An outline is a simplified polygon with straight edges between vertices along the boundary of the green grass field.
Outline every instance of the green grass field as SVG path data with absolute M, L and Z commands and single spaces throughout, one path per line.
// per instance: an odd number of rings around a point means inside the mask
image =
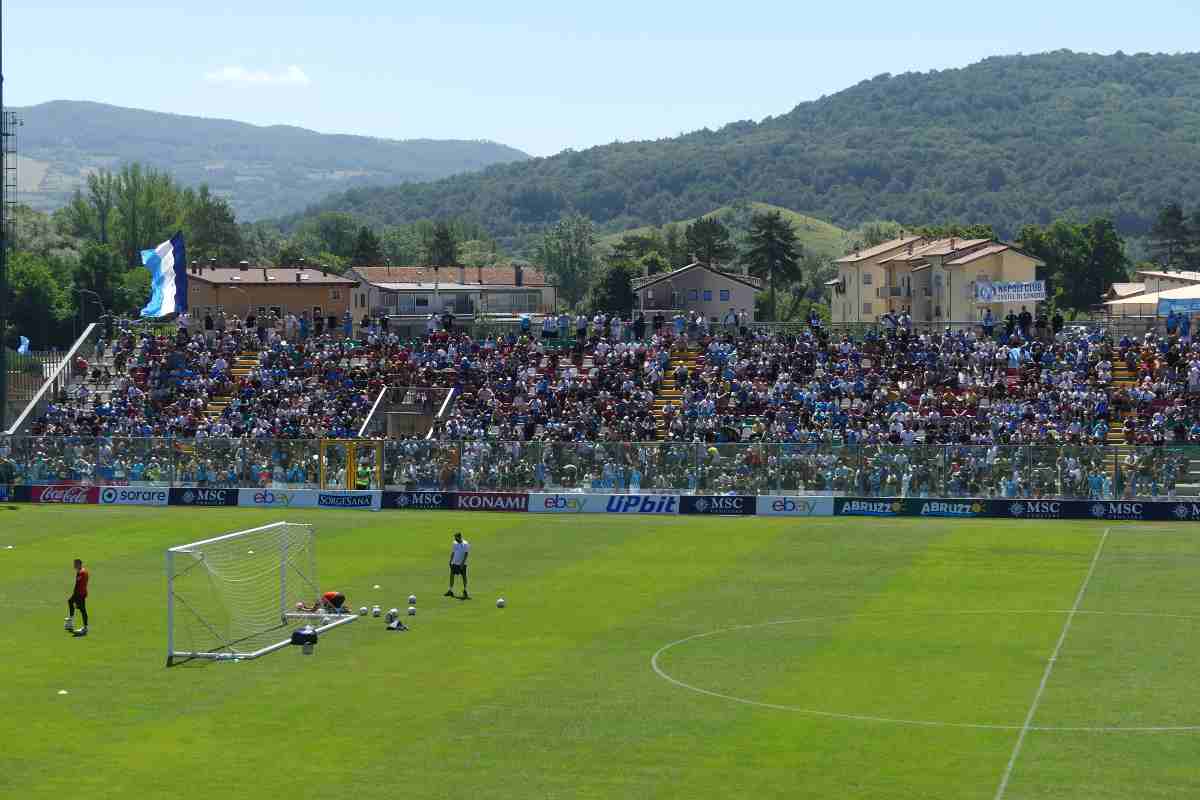
M 6 743 L 0 749 L 0 798 L 441 798 L 1181 798 L 1200 796 L 1200 530 L 1193 526 L 973 521 L 503 515 L 437 513 L 291 512 L 284 518 L 317 523 L 322 583 L 346 592 L 352 604 L 402 605 L 411 591 L 420 599 L 410 633 L 390 633 L 369 617 L 325 637 L 312 658 L 288 649 L 257 661 L 165 667 L 165 547 L 282 518 L 279 511 L 23 507 L 0 508 L 0 598 L 11 613 L 0 629 Z M 91 566 L 91 636 L 75 640 L 61 629 L 76 554 Z M 450 532 L 460 527 L 472 542 L 472 602 L 443 599 Z

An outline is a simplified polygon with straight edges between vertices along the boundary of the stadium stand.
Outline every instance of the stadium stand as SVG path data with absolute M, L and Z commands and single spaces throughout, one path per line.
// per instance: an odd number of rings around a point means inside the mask
M 127 320 L 74 366 L 77 378 L 7 450 L 6 457 L 21 481 L 98 480 L 206 485 L 314 485 L 319 440 L 356 438 L 382 389 L 398 386 L 450 390 L 454 400 L 425 436 L 386 442 L 381 481 L 386 487 L 483 489 L 556 488 L 847 492 L 883 496 L 1110 497 L 1200 495 L 1197 461 L 1188 445 L 1200 444 L 1200 343 L 1178 329 L 1113 339 L 1097 326 L 1022 334 L 1011 322 L 988 337 L 980 330 L 915 331 L 889 323 L 854 337 L 815 326 L 785 330 L 762 326 L 715 330 L 685 318 L 647 331 L 644 323 L 599 316 L 570 325 L 529 325 L 477 336 L 431 322 L 424 337 L 405 341 L 375 321 L 317 332 L 291 318 L 229 319 L 212 326 L 143 328 Z

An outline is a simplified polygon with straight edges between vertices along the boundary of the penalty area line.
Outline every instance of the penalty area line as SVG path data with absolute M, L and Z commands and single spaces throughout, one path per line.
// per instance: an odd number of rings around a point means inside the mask
M 1059 637 L 1047 663 L 1040 682 L 1018 736 L 995 795 L 995 800 L 1002 800 L 1006 791 L 1025 739 L 1032 726 L 1033 721 L 1052 672 L 1071 627 L 1072 622 L 1079 609 L 1097 565 L 1111 529 L 1106 527 L 1101 537 L 1086 575 L 1081 585 L 1073 606 L 1068 613 Z

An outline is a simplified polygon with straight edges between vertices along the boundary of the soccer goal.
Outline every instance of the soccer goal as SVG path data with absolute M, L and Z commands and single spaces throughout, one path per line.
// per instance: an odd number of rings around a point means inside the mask
M 279 522 L 170 548 L 166 554 L 168 633 L 168 666 L 190 659 L 255 659 L 290 645 L 292 628 L 300 624 L 310 624 L 318 634 L 357 620 L 348 607 L 345 614 L 304 613 L 295 611 L 296 602 L 312 603 L 320 592 L 317 576 L 316 533 L 313 525 Z

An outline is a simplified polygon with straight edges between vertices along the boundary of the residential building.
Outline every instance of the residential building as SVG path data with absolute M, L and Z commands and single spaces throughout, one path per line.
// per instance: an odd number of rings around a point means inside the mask
M 638 278 L 632 281 L 638 308 L 648 316 L 655 311 L 674 312 L 697 311 L 711 322 L 720 323 L 731 308 L 743 315 L 744 322 L 754 322 L 754 295 L 764 287 L 761 279 L 747 274 L 744 270 L 740 272 L 725 271 L 703 263 L 695 262 L 679 269 Z
M 354 298 L 355 314 L 402 316 L 440 314 L 447 309 L 456 316 L 488 314 L 552 313 L 556 307 L 557 289 L 548 283 L 541 269 L 520 264 L 499 267 L 468 267 L 459 265 L 446 267 L 362 267 L 353 269 L 352 273 L 360 282 Z
M 1113 283 L 1103 297 L 1103 305 L 1108 314 L 1128 317 L 1153 317 L 1158 315 L 1160 300 L 1177 302 L 1200 296 L 1200 272 L 1145 269 L 1135 271 L 1136 281 Z
M 989 308 L 998 321 L 1011 311 L 1019 313 L 1023 305 L 1031 310 L 1037 300 L 1009 302 L 981 302 L 977 289 L 982 284 L 1034 283 L 1041 261 L 1011 244 L 989 239 L 964 239 L 953 237 L 931 240 L 913 236 L 903 236 L 870 249 L 838 259 L 839 277 L 830 283 L 834 290 L 832 299 L 833 321 L 877 323 L 885 313 L 908 311 L 916 322 L 939 324 L 955 322 L 978 322 Z
M 883 261 L 899 253 L 912 252 L 913 248 L 925 244 L 927 240 L 920 236 L 902 233 L 899 237 L 869 248 L 857 249 L 835 261 L 839 276 L 825 284 L 831 288 L 831 320 L 836 323 L 859 322 L 875 322 L 889 310 L 899 311 L 911 306 L 911 285 L 903 280 L 897 280 L 893 269 L 883 267 Z
M 295 267 L 251 267 L 246 261 L 235 267 L 216 267 L 196 264 L 188 268 L 188 300 L 190 315 L 195 319 L 202 319 L 208 313 L 224 312 L 244 317 L 252 310 L 259 315 L 273 313 L 279 316 L 308 314 L 310 318 L 335 316 L 339 318 L 350 308 L 352 291 L 357 285 L 357 279 L 318 269 Z

